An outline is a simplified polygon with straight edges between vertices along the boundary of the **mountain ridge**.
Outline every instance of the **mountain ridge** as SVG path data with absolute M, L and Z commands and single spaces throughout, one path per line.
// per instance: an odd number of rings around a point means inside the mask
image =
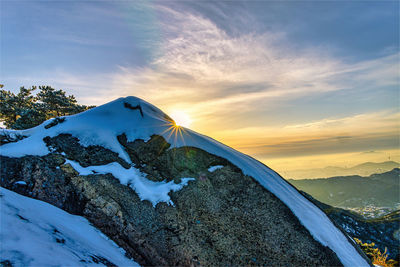
M 294 180 L 293 179 L 287 180 L 301 190 L 306 192 L 321 202 L 334 206 L 352 208 L 362 208 L 367 206 L 386 207 L 393 210 L 398 209 L 400 202 L 400 169 L 398 168 L 392 169 L 394 170 L 379 174 L 373 174 L 367 177 L 357 176 L 359 175 L 345 176 L 341 176 L 326 178 Z
M 382 173 L 400 167 L 400 163 L 393 161 L 386 161 L 382 162 L 366 162 L 347 168 L 335 166 L 329 166 L 322 168 L 306 169 L 302 169 L 286 171 L 281 171 L 282 175 L 288 179 L 297 180 L 307 179 L 311 179 L 328 178 L 338 176 L 345 176 L 354 175 L 367 176 L 371 175 L 375 173 Z

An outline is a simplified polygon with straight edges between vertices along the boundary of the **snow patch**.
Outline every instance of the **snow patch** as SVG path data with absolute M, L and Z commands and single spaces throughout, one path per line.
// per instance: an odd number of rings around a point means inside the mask
M 118 163 L 114 162 L 106 165 L 83 167 L 78 163 L 70 160 L 65 160 L 81 175 L 88 175 L 96 173 L 102 174 L 111 173 L 115 178 L 119 179 L 121 184 L 128 185 L 136 192 L 141 200 L 147 200 L 151 202 L 154 207 L 160 202 L 165 202 L 170 205 L 174 206 L 174 204 L 170 198 L 169 192 L 175 192 L 181 190 L 184 186 L 188 185 L 188 182 L 196 178 L 181 178 L 181 183 L 177 184 L 172 181 L 168 182 L 164 181 L 160 182 L 155 182 L 147 179 L 146 174 L 142 173 L 137 169 L 133 167 L 129 169 L 125 169 Z
M 212 166 L 209 168 L 208 169 L 209 172 L 213 172 L 224 167 L 225 166 L 219 165 L 215 165 L 217 166 Z
M 93 259 L 101 257 L 118 266 L 139 266 L 137 263 L 127 258 L 123 249 L 119 247 L 95 228 L 83 217 L 72 215 L 52 205 L 20 195 L 16 193 L 0 187 L 0 209 L 1 213 L 0 220 L 0 242 L 1 246 L 0 261 L 9 261 L 14 266 L 98 266 Z

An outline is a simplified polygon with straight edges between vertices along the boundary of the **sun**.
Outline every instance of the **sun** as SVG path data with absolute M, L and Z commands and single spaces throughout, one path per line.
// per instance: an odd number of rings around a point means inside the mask
M 189 115 L 183 111 L 181 110 L 175 110 L 170 113 L 171 117 L 175 122 L 176 127 L 177 126 L 188 127 L 190 126 L 192 121 Z

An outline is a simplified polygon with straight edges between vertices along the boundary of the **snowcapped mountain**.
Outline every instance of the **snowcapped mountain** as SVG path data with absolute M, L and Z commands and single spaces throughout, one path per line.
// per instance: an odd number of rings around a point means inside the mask
M 308 200 L 275 172 L 256 160 L 210 138 L 182 127 L 177 127 L 169 117 L 153 105 L 135 97 L 119 98 L 107 104 L 76 115 L 50 120 L 34 128 L 21 131 L 4 130 L 3 134 L 17 141 L 1 145 L 1 185 L 16 192 L 45 201 L 74 214 L 82 215 L 124 249 L 138 263 L 148 265 L 282 265 L 303 266 L 322 265 L 369 266 L 369 264 L 350 239 L 332 223 L 325 213 Z M 7 260 L 1 252 L 2 261 Z

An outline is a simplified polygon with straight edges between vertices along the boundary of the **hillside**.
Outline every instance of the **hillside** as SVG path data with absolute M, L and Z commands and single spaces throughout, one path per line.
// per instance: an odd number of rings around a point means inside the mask
M 359 210 L 366 210 L 366 207 L 374 208 L 386 208 L 389 210 L 397 210 L 400 203 L 400 169 L 397 168 L 381 174 L 374 174 L 368 177 L 354 176 L 347 176 L 316 179 L 294 180 L 288 180 L 299 189 L 308 193 L 318 200 L 322 202 L 333 206 Z
M 353 175 L 366 176 L 382 173 L 389 171 L 395 168 L 400 168 L 400 163 L 393 161 L 386 161 L 378 163 L 372 162 L 366 162 L 352 167 L 346 168 L 335 166 L 328 166 L 323 168 L 303 169 L 296 170 L 282 171 L 281 173 L 284 177 L 297 180 L 298 179 L 310 179 L 325 178 L 339 176 L 349 176 Z
M 350 236 L 360 239 L 364 243 L 375 243 L 379 250 L 383 252 L 387 248 L 389 257 L 398 261 L 400 256 L 399 251 L 400 216 L 400 211 L 398 210 L 385 215 L 379 218 L 373 219 L 367 219 L 353 212 L 328 205 L 321 202 L 313 198 L 309 195 L 303 192 L 304 195 L 325 211 L 330 218 L 338 225 L 342 227 Z
M 118 99 L 104 105 L 76 115 L 50 120 L 37 127 L 23 131 L 3 131 L 9 142 L 1 146 L 1 186 L 27 196 L 42 200 L 77 215 L 83 216 L 125 250 L 128 256 L 143 265 L 181 265 L 185 266 L 202 265 L 265 265 L 318 266 L 322 265 L 367 266 L 368 262 L 351 240 L 334 225 L 322 211 L 272 170 L 254 159 L 205 136 L 176 125 L 165 113 L 145 101 L 132 97 Z

